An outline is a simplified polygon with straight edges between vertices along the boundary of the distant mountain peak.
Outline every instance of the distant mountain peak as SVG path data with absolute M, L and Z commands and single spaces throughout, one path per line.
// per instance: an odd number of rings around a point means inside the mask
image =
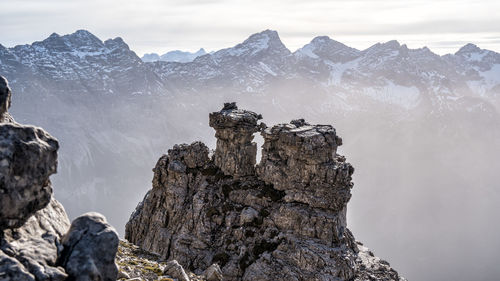
M 359 50 L 350 47 L 340 42 L 334 40 L 327 36 L 319 36 L 314 38 L 311 42 L 298 50 L 294 54 L 297 56 L 302 57 L 306 56 L 314 59 L 319 58 L 327 59 L 333 62 L 343 62 L 351 60 L 359 54 Z
M 60 36 L 60 35 L 54 32 L 47 38 L 59 38 Z
M 81 37 L 94 36 L 92 33 L 86 30 L 82 29 L 78 30 L 71 34 L 69 35 L 79 36 Z
M 252 35 L 241 44 L 242 45 L 252 45 L 258 48 L 264 49 L 268 47 L 269 46 L 269 42 L 275 42 L 277 41 L 282 44 L 282 43 L 277 32 L 268 29 L 266 30 Z
M 43 46 L 45 48 L 58 52 L 70 52 L 74 50 L 86 50 L 84 51 L 95 50 L 101 48 L 104 46 L 103 42 L 97 37 L 91 33 L 85 30 L 77 30 L 76 32 L 62 36 L 56 33 L 53 33 L 48 37 L 44 40 L 40 42 L 34 42 L 33 45 Z
M 279 36 L 277 31 L 267 29 L 261 32 L 252 35 L 247 38 L 243 43 L 239 44 L 232 48 L 221 50 L 225 55 L 227 53 L 232 56 L 249 55 L 254 55 L 261 52 L 265 50 L 273 54 L 287 55 L 291 53 L 282 42 Z M 216 52 L 216 56 L 222 53 Z
M 117 50 L 118 49 L 126 51 L 130 51 L 130 49 L 127 43 L 120 37 L 117 37 L 113 39 L 109 39 L 105 41 L 104 42 L 104 46 L 109 49 L 113 50 Z
M 197 51 L 192 53 L 178 50 L 170 51 L 160 56 L 156 53 L 152 53 L 144 54 L 142 58 L 141 58 L 143 62 L 153 62 L 157 61 L 174 62 L 186 63 L 192 61 L 198 57 L 206 54 L 205 48 L 201 48 Z
M 391 40 L 384 43 L 382 43 L 379 45 L 381 48 L 392 49 L 398 49 L 404 46 L 406 47 L 406 45 L 403 45 L 403 46 L 396 40 Z
M 470 43 L 468 43 L 459 49 L 455 54 L 455 55 L 459 55 L 469 53 L 475 53 L 483 51 L 477 45 Z

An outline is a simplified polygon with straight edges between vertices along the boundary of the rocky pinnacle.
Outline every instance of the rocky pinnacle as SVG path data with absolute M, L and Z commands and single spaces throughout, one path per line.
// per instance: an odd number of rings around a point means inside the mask
M 144 249 L 161 255 L 163 259 L 177 261 L 182 266 L 198 274 L 205 272 L 210 268 L 219 268 L 225 280 L 386 280 L 405 280 L 384 261 L 375 256 L 355 240 L 346 223 L 346 207 L 351 195 L 353 168 L 337 152 L 337 148 L 343 142 L 331 125 L 311 125 L 303 120 L 294 120 L 287 124 L 280 124 L 266 129 L 265 125 L 257 123 L 261 116 L 254 112 L 238 109 L 235 103 L 226 103 L 222 110 L 210 114 L 210 126 L 216 130 L 217 146 L 214 155 L 209 158 L 209 149 L 201 142 L 175 146 L 159 159 L 154 170 L 153 187 L 137 207 L 126 226 L 126 239 Z M 255 166 L 256 146 L 252 141 L 255 132 L 260 132 L 264 138 L 261 163 Z
M 256 155 L 257 148 L 256 143 L 252 142 L 254 133 L 259 131 L 261 127 L 257 123 L 262 116 L 250 111 L 243 110 L 239 110 L 235 102 L 231 103 L 225 103 L 223 109 L 218 112 L 214 112 L 209 115 L 209 125 L 216 130 L 217 146 L 214 160 L 216 165 L 222 170 L 224 174 L 236 177 L 251 175 L 255 173 Z

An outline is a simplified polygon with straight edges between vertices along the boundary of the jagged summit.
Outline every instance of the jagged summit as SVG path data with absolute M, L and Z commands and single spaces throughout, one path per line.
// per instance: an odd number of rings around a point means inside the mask
M 56 33 L 52 33 L 49 37 L 42 41 L 36 42 L 33 44 L 39 46 L 44 47 L 50 50 L 61 51 L 66 51 L 70 52 L 74 50 L 97 50 L 103 47 L 103 42 L 97 37 L 88 31 L 84 30 L 77 30 L 76 32 L 69 34 L 61 36 Z
M 374 45 L 362 51 L 364 53 L 372 55 L 376 55 L 389 52 L 399 51 L 402 47 L 400 43 L 396 40 L 391 40 L 384 43 L 377 43 Z
M 291 53 L 282 42 L 277 32 L 272 30 L 266 30 L 252 35 L 243 42 L 231 48 L 225 49 L 219 51 L 214 53 L 215 57 L 220 57 L 225 55 L 236 56 L 241 56 L 250 57 L 263 55 L 262 53 L 266 53 L 264 55 L 268 55 L 283 56 L 288 55 Z
M 468 43 L 459 49 L 455 54 L 456 55 L 460 55 L 464 54 L 469 53 L 481 52 L 482 50 L 477 45 L 470 43 Z
M 141 57 L 142 61 L 147 62 L 163 61 L 166 62 L 177 62 L 184 63 L 191 62 L 198 57 L 207 54 L 204 48 L 201 48 L 197 51 L 192 53 L 190 52 L 186 52 L 178 50 L 170 51 L 160 56 L 156 53 L 144 54 L 142 58 Z
M 342 43 L 331 39 L 327 36 L 319 36 L 314 38 L 311 42 L 298 50 L 294 54 L 297 56 L 305 56 L 313 58 L 317 58 L 326 59 L 330 61 L 335 63 L 340 62 L 345 62 L 351 60 L 355 58 L 360 54 L 359 50 L 349 47 Z
M 126 238 L 143 249 L 157 253 L 166 260 L 174 260 L 198 274 L 209 268 L 218 267 L 225 280 L 271 280 L 275 281 L 296 280 L 404 280 L 384 261 L 377 258 L 357 241 L 347 228 L 346 215 L 346 205 L 351 195 L 353 169 L 337 151 L 337 147 L 343 143 L 331 125 L 311 125 L 301 119 L 267 128 L 257 123 L 261 116 L 255 112 L 239 109 L 235 103 L 226 103 L 221 111 L 210 113 L 210 125 L 216 130 L 217 146 L 211 158 L 208 149 L 202 142 L 176 145 L 159 159 L 154 170 L 153 188 L 148 192 L 131 216 L 126 226 Z M 264 138 L 261 163 L 255 164 L 256 144 L 252 143 L 253 135 L 259 131 Z

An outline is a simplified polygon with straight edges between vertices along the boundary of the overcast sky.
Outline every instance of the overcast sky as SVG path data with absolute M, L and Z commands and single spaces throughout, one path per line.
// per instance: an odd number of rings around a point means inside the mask
M 44 39 L 54 32 L 63 35 L 85 28 L 104 40 L 120 36 L 140 55 L 150 52 L 162 53 L 176 49 L 194 51 L 202 47 L 210 51 L 235 45 L 254 33 L 267 29 L 277 30 L 286 46 L 293 51 L 307 43 L 316 36 L 325 35 L 359 49 L 364 49 L 376 43 L 395 39 L 413 48 L 427 46 L 439 54 L 454 52 L 465 43 L 472 42 L 484 48 L 500 52 L 500 0 L 469 1 L 457 0 L 348 0 L 187 0 L 145 0 L 137 1 L 115 0 L 0 0 L 0 44 L 10 47 Z

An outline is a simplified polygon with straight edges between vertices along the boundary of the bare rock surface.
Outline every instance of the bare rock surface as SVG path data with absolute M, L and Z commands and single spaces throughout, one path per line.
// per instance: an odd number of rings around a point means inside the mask
M 62 238 L 61 242 L 64 248 L 59 258 L 59 262 L 65 269 L 71 280 L 80 281 L 94 280 L 107 281 L 113 281 L 117 279 L 118 270 L 115 261 L 115 257 L 119 241 L 118 236 L 114 228 L 110 226 L 102 215 L 97 213 L 87 213 L 77 218 L 73 221 L 69 230 Z
M 180 281 L 190 281 L 190 279 L 186 273 L 183 267 L 175 260 L 170 260 L 166 265 L 164 271 L 165 274 L 167 274 Z
M 10 109 L 11 101 L 11 90 L 8 84 L 8 82 L 4 77 L 0 76 L 0 123 L 10 122 L 14 121 L 8 112 L 9 107 Z
M 59 147 L 57 140 L 40 128 L 12 123 L 0 124 L 0 207 L 0 230 L 8 228 L 14 228 L 22 226 L 33 213 L 43 208 L 49 203 L 52 193 L 52 189 L 49 176 L 57 171 L 57 150 Z
M 69 227 L 69 221 L 62 205 L 53 198 L 46 207 L 38 211 L 32 216 L 28 220 L 24 225 L 16 229 L 5 230 L 0 245 L 0 251 L 21 263 L 20 271 L 26 271 L 32 280 L 65 280 L 67 276 L 63 268 L 57 265 L 57 258 L 59 250 L 62 248 L 59 240 Z M 1 265 L 0 272 L 2 272 Z M 16 280 L 15 278 L 10 280 Z
M 224 174 L 236 177 L 250 175 L 254 174 L 254 167 L 256 163 L 256 153 L 257 149 L 256 144 L 252 142 L 254 133 L 259 131 L 260 127 L 256 122 L 263 117 L 251 111 L 239 110 L 234 102 L 224 104 L 224 108 L 219 112 L 211 113 L 209 117 L 209 124 L 216 130 L 217 146 L 214 158 L 214 163 L 222 170 Z
M 160 158 L 154 169 L 153 187 L 137 207 L 126 226 L 126 239 L 144 249 L 155 253 L 165 260 L 176 260 L 185 268 L 198 274 L 209 271 L 213 264 L 217 265 L 224 280 L 403 280 L 388 264 L 377 258 L 369 258 L 368 250 L 358 244 L 347 227 L 346 218 L 346 207 L 351 195 L 353 169 L 337 151 L 337 147 L 342 144 L 333 127 L 328 125 L 311 125 L 302 120 L 294 120 L 288 124 L 280 124 L 270 128 L 256 123 L 262 117 L 255 113 L 238 109 L 234 103 L 228 103 L 221 111 L 210 114 L 210 124 L 216 131 L 217 147 L 211 159 L 207 147 L 198 141 L 190 145 L 177 145 Z M 264 138 L 261 163 L 255 167 L 255 143 L 252 143 L 253 134 L 260 131 Z M 211 273 L 211 278 L 218 278 Z

